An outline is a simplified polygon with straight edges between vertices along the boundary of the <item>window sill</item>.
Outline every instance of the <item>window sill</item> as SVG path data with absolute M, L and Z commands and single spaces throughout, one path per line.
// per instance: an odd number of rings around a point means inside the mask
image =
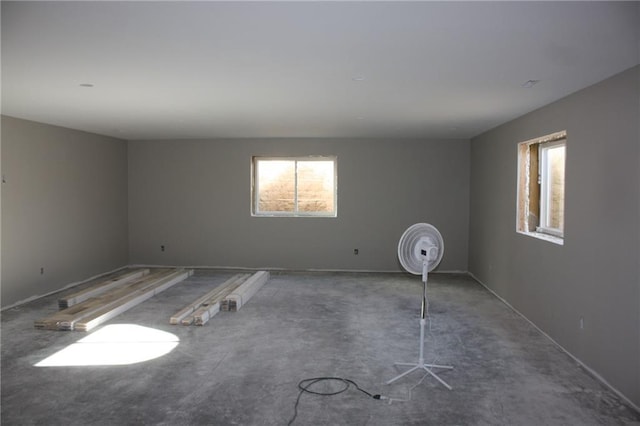
M 305 215 L 293 214 L 289 215 L 275 214 L 264 214 L 262 213 L 258 214 L 252 213 L 251 215 L 252 217 L 271 218 L 321 218 L 330 219 L 337 218 L 337 215 L 315 215 L 309 214 Z
M 546 241 L 559 245 L 564 245 L 564 240 L 563 238 L 539 232 L 534 232 L 516 231 L 520 234 L 528 236 Z

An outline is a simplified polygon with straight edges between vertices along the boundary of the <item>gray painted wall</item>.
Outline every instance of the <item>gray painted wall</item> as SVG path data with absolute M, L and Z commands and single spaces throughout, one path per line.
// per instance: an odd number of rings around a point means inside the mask
M 470 251 L 468 270 L 578 358 L 633 401 L 640 406 L 640 278 L 639 274 L 640 206 L 639 186 L 640 180 L 639 84 L 640 67 L 636 67 L 472 139 L 471 150 Z M 516 195 L 517 143 L 564 129 L 567 133 L 565 244 L 561 246 L 516 233 Z M 580 318 L 584 318 L 584 329 L 579 328 Z
M 469 179 L 469 140 L 342 140 L 328 139 L 266 140 L 170 141 L 134 141 L 129 143 L 129 207 L 130 263 L 135 264 L 222 266 L 264 268 L 370 270 L 401 270 L 397 258 L 397 243 L 403 231 L 414 222 L 428 222 L 438 227 L 445 240 L 446 251 L 439 270 L 467 270 Z M 338 155 L 338 218 L 268 218 L 251 216 L 250 166 L 253 155 L 283 156 Z M 353 255 L 353 248 L 361 250 L 358 256 Z M 166 252 L 159 251 L 161 244 L 166 246 Z
M 636 67 L 468 141 L 370 140 L 322 140 L 133 141 L 129 142 L 2 116 L 2 173 L 8 178 L 1 191 L 2 249 L 2 306 L 60 288 L 64 285 L 132 263 L 308 269 L 401 270 L 396 258 L 397 239 L 408 225 L 425 220 L 437 226 L 445 237 L 446 253 L 439 270 L 468 270 L 615 387 L 640 406 L 640 153 L 639 104 L 640 68 Z M 338 155 L 338 218 L 255 218 L 250 216 L 250 163 L 252 155 L 299 156 L 312 154 Z M 560 246 L 515 233 L 517 142 L 565 129 L 568 133 L 565 246 Z M 360 248 L 360 256 L 353 256 L 353 248 Z M 580 318 L 584 318 L 585 329 L 579 329 Z
M 2 173 L 6 178 L 6 183 L 2 185 L 2 306 L 7 306 L 19 301 L 59 289 L 66 285 L 127 265 L 127 142 L 108 137 L 2 116 Z M 44 274 L 39 273 L 43 266 Z

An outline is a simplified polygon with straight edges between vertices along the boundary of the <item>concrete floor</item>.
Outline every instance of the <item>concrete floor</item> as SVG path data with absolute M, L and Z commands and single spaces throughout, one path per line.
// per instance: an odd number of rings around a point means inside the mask
M 271 279 L 239 313 L 222 312 L 204 327 L 169 326 L 168 319 L 175 311 L 231 276 L 231 272 L 199 270 L 194 276 L 112 320 L 106 324 L 136 324 L 174 333 L 181 341 L 173 351 L 155 360 L 123 366 L 63 367 L 33 367 L 38 362 L 87 335 L 83 333 L 35 330 L 33 321 L 56 311 L 58 295 L 50 296 L 2 312 L 1 424 L 7 425 L 285 425 L 293 418 L 299 380 L 320 376 L 339 376 L 355 381 L 362 389 L 391 398 L 386 400 L 370 399 L 353 387 L 336 396 L 301 395 L 295 425 L 640 425 L 640 416 L 527 323 L 466 275 L 438 274 L 430 275 L 431 331 L 427 333 L 426 361 L 454 365 L 455 369 L 440 374 L 454 389 L 450 392 L 432 378 L 416 372 L 388 386 L 383 383 L 398 374 L 394 361 L 417 361 L 421 278 L 406 274 L 307 273 L 272 273 Z M 339 389 L 339 382 L 319 383 L 314 389 L 327 391 Z

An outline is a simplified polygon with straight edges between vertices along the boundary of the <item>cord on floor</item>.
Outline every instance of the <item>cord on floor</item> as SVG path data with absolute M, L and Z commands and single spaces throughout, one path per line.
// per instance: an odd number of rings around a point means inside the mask
M 301 397 L 305 392 L 313 395 L 326 396 L 331 396 L 343 393 L 348 390 L 351 385 L 352 385 L 359 391 L 371 398 L 378 400 L 384 400 L 388 398 L 379 394 L 373 394 L 363 389 L 355 382 L 349 379 L 338 377 L 317 377 L 313 378 L 302 379 L 298 384 L 299 392 L 294 407 L 294 415 L 288 423 L 288 426 L 292 425 L 298 414 L 298 408 Z M 326 392 L 320 391 L 315 391 L 310 389 L 313 385 L 326 381 L 337 381 L 342 383 L 343 387 L 335 391 L 330 391 Z

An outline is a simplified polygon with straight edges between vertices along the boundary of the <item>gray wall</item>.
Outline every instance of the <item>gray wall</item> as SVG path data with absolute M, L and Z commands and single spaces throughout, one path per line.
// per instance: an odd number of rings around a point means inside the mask
M 428 222 L 438 227 L 445 240 L 446 252 L 439 270 L 467 270 L 469 179 L 469 140 L 424 141 L 420 140 L 267 140 L 170 141 L 134 141 L 129 143 L 129 207 L 130 263 L 149 264 L 303 269 L 398 270 L 397 243 L 403 231 L 414 222 Z M 288 156 L 338 155 L 338 218 L 268 218 L 251 216 L 250 166 L 253 155 Z M 359 248 L 360 254 L 354 257 L 353 248 Z M 166 245 L 166 252 L 160 252 L 160 245 Z
M 2 306 L 7 306 L 19 301 L 59 289 L 68 284 L 127 265 L 127 146 L 125 141 L 3 116 L 2 121 L 2 173 L 6 178 L 6 183 L 2 185 Z
M 640 406 L 640 278 L 639 274 L 640 206 L 639 188 L 640 176 L 639 88 L 640 68 L 636 67 L 472 139 L 471 146 L 470 248 L 469 271 L 574 355 L 633 401 Z M 565 244 L 561 246 L 516 233 L 516 195 L 517 143 L 564 129 L 567 133 Z M 579 329 L 580 318 L 584 318 L 584 329 Z

